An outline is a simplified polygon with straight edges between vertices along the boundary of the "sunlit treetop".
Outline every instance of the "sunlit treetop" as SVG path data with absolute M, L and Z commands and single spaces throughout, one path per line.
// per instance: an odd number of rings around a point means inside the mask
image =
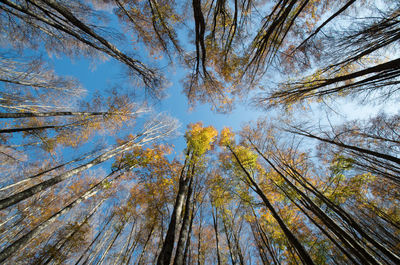
M 212 149 L 213 148 L 213 144 L 217 137 L 218 133 L 216 129 L 212 126 L 204 127 L 203 126 L 202 122 L 198 122 L 193 124 L 193 123 L 188 125 L 188 129 L 185 135 L 188 150 L 192 150 L 194 154 L 199 156 Z
M 228 146 L 233 144 L 234 142 L 234 137 L 235 135 L 230 128 L 226 127 L 224 127 L 221 131 L 220 135 L 219 144 L 221 146 Z
M 233 149 L 237 157 L 241 163 L 245 168 L 255 168 L 257 164 L 257 154 L 256 154 L 250 150 L 250 149 L 243 146 L 237 146 Z

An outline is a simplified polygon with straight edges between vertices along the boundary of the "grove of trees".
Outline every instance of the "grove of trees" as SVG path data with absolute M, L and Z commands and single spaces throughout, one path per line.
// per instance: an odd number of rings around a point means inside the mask
M 400 114 L 398 105 L 400 85 L 400 2 L 396 0 L 191 0 L 0 0 L 0 264 L 110 264 L 114 265 L 253 264 L 327 264 L 400 265 Z M 191 109 L 204 104 L 216 113 L 226 115 L 243 105 L 263 114 L 259 117 L 249 116 L 240 128 L 231 128 L 222 124 L 212 124 L 210 115 L 183 125 L 159 108 L 171 92 L 184 94 Z M 106 88 L 86 87 L 77 76 L 65 75 L 54 69 L 53 62 L 58 60 L 85 61 L 94 66 L 104 64 L 119 68 L 120 77 Z M 355 120 L 337 118 L 347 114 L 343 106 L 350 103 L 368 110 Z M 178 138 L 186 147 L 176 147 L 170 142 Z M 174 70 L 184 77 L 177 83 L 173 76 Z M 187 104 L 176 99 L 175 105 Z

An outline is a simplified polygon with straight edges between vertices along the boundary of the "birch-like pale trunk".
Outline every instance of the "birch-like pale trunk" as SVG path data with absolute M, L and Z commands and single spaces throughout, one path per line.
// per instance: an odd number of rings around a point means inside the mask
M 140 144 L 135 142 L 139 135 L 132 140 L 122 145 L 104 153 L 87 163 L 83 165 L 77 167 L 55 177 L 48 180 L 42 182 L 27 189 L 0 200 L 0 210 L 4 209 L 30 197 L 73 176 L 96 165 L 101 163 L 113 157 L 129 150 Z
M 83 259 L 90 249 L 100 237 L 104 232 L 107 229 L 105 229 L 111 221 L 113 219 L 114 215 L 113 213 L 108 219 L 103 226 L 103 228 L 99 230 L 99 231 L 96 236 L 86 248 L 83 252 L 80 257 L 75 263 L 75 265 L 78 265 L 82 259 Z

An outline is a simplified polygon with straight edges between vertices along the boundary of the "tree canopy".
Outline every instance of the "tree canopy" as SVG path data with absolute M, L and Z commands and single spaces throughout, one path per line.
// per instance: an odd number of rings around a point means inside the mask
M 400 127 L 398 96 L 400 85 L 400 2 L 395 0 L 230 0 L 174 0 L 0 0 L 0 264 L 156 264 L 160 265 L 207 264 L 344 264 L 400 264 Z M 179 120 L 165 111 L 165 102 L 172 102 L 172 109 L 187 105 L 191 109 L 204 106 L 210 110 L 201 114 L 201 120 Z M 240 127 L 230 127 L 236 108 L 244 122 Z M 105 67 L 98 80 L 91 79 L 96 67 Z M 224 117 L 224 123 L 214 122 L 217 115 Z M 111 72 L 118 72 L 118 77 L 108 78 Z M 354 113 L 362 105 L 365 113 Z M 75 66 L 69 68 L 66 62 L 76 62 Z M 356 114 L 358 119 L 346 118 Z

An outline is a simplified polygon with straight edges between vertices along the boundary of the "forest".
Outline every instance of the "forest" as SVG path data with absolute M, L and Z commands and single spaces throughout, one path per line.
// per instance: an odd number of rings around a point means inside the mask
M 0 0 L 0 264 L 144 265 L 227 264 L 319 265 L 324 264 L 396 265 L 400 264 L 400 43 L 400 0 L 28 0 Z

